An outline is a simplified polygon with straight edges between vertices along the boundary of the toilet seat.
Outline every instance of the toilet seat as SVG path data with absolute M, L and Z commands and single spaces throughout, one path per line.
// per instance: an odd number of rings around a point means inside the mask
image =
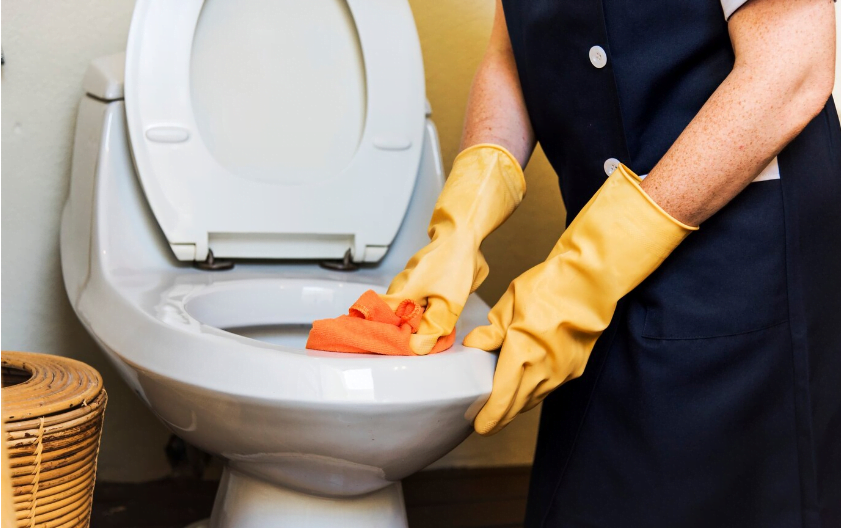
M 132 21 L 126 53 L 125 92 L 127 119 L 135 165 L 148 202 L 178 260 L 206 260 L 211 249 L 215 257 L 277 259 L 340 259 L 349 249 L 354 261 L 376 262 L 382 258 L 397 233 L 411 197 L 421 153 L 425 114 L 424 78 L 418 38 L 408 4 L 386 0 L 347 0 L 364 62 L 365 97 L 364 124 L 356 151 L 347 165 L 332 176 L 314 181 L 293 182 L 266 181 L 231 171 L 216 159 L 199 131 L 190 86 L 191 55 L 197 26 L 205 0 L 139 0 Z

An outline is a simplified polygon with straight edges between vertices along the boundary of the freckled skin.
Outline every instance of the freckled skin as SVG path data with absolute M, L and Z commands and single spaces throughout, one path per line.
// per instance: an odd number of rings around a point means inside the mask
M 484 57 L 474 78 L 467 106 L 465 121 L 461 144 L 461 150 L 477 144 L 486 143 L 494 143 L 506 147 L 516 158 L 521 165 L 525 166 L 535 146 L 536 140 L 525 106 L 513 53 L 500 0 L 497 0 L 496 11 L 490 41 Z
M 751 0 L 733 15 L 728 24 L 736 58 L 734 69 L 714 93 L 641 185 L 646 193 L 668 213 L 685 224 L 698 225 L 724 206 L 748 185 L 767 165 L 821 110 L 831 94 L 834 81 L 835 57 L 835 16 L 832 0 Z M 497 0 L 496 14 L 488 48 L 473 82 L 467 109 L 461 149 L 480 143 L 494 143 L 504 145 L 522 165 L 526 164 L 535 146 L 535 137 L 526 111 L 501 5 Z

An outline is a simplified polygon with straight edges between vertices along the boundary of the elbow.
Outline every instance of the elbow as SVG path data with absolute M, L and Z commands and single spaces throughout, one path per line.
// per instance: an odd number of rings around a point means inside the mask
M 787 2 L 783 0 L 750 1 L 736 13 L 728 24 L 736 58 L 735 72 L 741 70 L 747 83 L 753 85 L 754 101 L 764 107 L 760 111 L 780 132 L 791 139 L 821 112 L 831 95 L 834 82 L 836 38 L 834 5 L 825 0 L 802 2 Z
M 834 63 L 828 66 L 823 65 L 813 68 L 802 84 L 802 104 L 804 109 L 812 118 L 816 115 L 823 109 L 830 98 L 834 87 L 835 80 Z
M 828 63 L 815 64 L 806 68 L 793 87 L 790 98 L 786 106 L 788 116 L 795 135 L 798 133 L 822 111 L 831 97 L 835 82 L 834 61 Z

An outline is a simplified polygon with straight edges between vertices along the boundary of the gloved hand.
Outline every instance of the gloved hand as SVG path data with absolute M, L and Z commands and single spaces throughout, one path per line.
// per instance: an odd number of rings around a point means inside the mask
M 488 435 L 499 431 L 520 413 L 531 409 L 561 384 L 582 374 L 595 342 L 611 321 L 618 301 L 651 274 L 695 227 L 686 226 L 671 217 L 649 198 L 639 185 L 640 179 L 622 164 L 614 172 L 561 236 L 547 260 L 515 279 L 488 316 L 491 325 L 476 328 L 464 338 L 464 345 L 491 351 L 501 348 L 490 397 L 475 419 L 474 428 L 479 434 Z
M 485 238 L 511 215 L 522 200 L 526 189 L 524 175 L 516 159 L 503 147 L 490 144 L 479 144 L 466 149 L 458 155 L 434 209 L 428 230 L 431 242 L 412 257 L 404 270 L 395 277 L 383 299 L 393 310 L 405 299 L 410 299 L 426 307 L 417 332 L 410 337 L 410 347 L 416 354 L 425 355 L 431 351 L 438 338 L 451 333 L 468 297 L 488 276 L 488 267 L 479 247 Z

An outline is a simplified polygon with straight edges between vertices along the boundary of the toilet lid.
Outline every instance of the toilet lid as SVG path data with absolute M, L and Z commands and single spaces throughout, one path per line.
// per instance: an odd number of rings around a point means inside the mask
M 206 260 L 209 248 L 217 258 L 338 259 L 351 249 L 354 261 L 378 261 L 395 237 L 411 197 L 421 154 L 425 109 L 424 80 L 419 42 L 408 3 L 396 0 L 138 0 L 133 17 L 126 52 L 125 97 L 129 131 L 137 172 L 152 210 L 179 260 Z

